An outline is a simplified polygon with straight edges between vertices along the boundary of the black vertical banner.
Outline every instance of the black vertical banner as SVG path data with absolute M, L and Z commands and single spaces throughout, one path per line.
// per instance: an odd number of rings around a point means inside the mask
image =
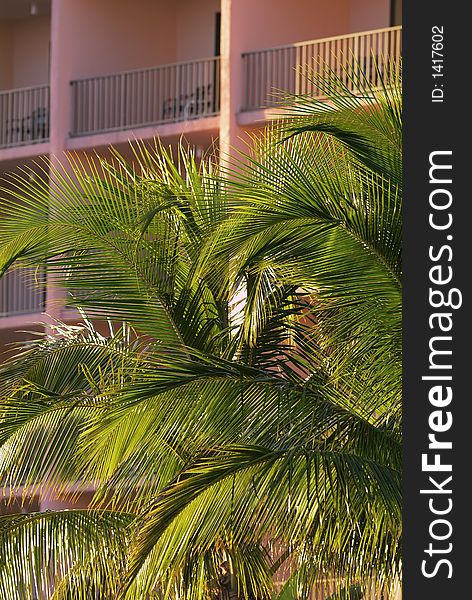
M 472 245 L 471 138 L 472 98 L 470 94 L 472 29 L 463 12 L 466 3 L 410 0 L 404 3 L 403 45 L 404 107 L 404 384 L 403 404 L 404 424 L 404 555 L 403 600 L 472 598 L 472 557 L 469 549 L 472 539 L 472 420 L 470 382 L 472 371 L 472 332 L 470 292 L 467 284 L 472 272 Z

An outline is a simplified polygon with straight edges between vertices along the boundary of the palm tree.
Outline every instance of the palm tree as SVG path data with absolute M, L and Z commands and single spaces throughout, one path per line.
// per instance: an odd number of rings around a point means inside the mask
M 359 78 L 360 93 L 354 95 L 330 77 L 319 81 L 330 101 L 294 96 L 288 117 L 253 140 L 249 154 L 225 170 L 217 170 L 211 158 L 198 164 L 191 151 L 180 148 L 176 160 L 160 145 L 135 144 L 132 167 L 116 152 L 112 161 L 84 159 L 69 154 L 65 167 L 47 161 L 40 165 L 52 185 L 22 175 L 9 175 L 2 207 L 0 267 L 47 265 L 50 280 L 57 277 L 69 292 L 67 302 L 84 312 L 84 324 L 73 327 L 60 323 L 18 351 L 0 370 L 0 469 L 4 486 L 13 491 L 23 485 L 24 494 L 58 494 L 73 501 L 87 485 L 96 490 L 89 509 L 0 516 L 0 589 L 7 598 L 126 598 L 283 600 L 308 598 L 315 582 L 335 577 L 340 587 L 333 598 L 358 598 L 371 584 L 387 595 L 400 572 L 401 198 L 401 108 L 399 83 L 394 73 L 379 90 Z M 108 332 L 97 325 L 108 318 Z M 284 584 L 273 586 L 278 573 Z

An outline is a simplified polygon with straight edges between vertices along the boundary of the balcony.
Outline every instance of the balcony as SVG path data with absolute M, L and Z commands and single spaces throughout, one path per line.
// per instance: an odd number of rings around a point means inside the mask
M 318 72 L 321 65 L 326 65 L 338 75 L 349 90 L 355 91 L 355 81 L 350 76 L 349 71 L 360 66 L 366 78 L 374 84 L 379 84 L 379 73 L 384 73 L 390 61 L 399 59 L 401 52 L 401 26 L 292 44 L 243 54 L 244 80 L 245 84 L 242 111 L 248 111 L 266 108 L 279 104 L 278 93 L 285 92 L 322 97 L 321 91 L 316 87 L 316 83 L 306 78 L 303 72 Z
M 44 286 L 33 283 L 36 279 L 33 272 L 24 270 L 9 270 L 0 280 L 0 317 L 7 317 L 26 314 L 39 313 L 44 310 L 45 302 L 45 290 Z M 40 279 L 43 280 L 44 276 L 40 274 Z
M 203 118 L 218 115 L 220 108 L 220 66 L 219 57 L 179 63 L 72 81 L 73 122 L 71 136 L 78 136 L 164 124 Z
M 0 148 L 5 148 L 45 142 L 49 140 L 49 116 L 50 112 L 49 85 L 43 85 L 9 90 L 0 92 Z

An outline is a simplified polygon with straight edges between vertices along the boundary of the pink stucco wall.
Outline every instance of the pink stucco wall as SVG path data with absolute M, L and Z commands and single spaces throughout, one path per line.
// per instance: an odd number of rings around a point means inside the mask
M 182 0 L 175 4 L 176 16 L 176 61 L 183 61 L 213 56 L 214 52 L 215 28 L 215 14 L 220 11 L 220 0 L 199 0 L 199 3 L 194 0 Z
M 233 6 L 233 19 L 232 26 L 237 34 L 237 40 L 242 52 L 261 49 L 323 37 L 338 35 L 345 33 L 349 30 L 350 12 L 350 0 L 333 0 L 329 3 L 325 0 L 260 0 L 256 2 L 252 0 L 238 0 L 238 4 Z
M 40 85 L 48 82 L 49 74 L 49 59 L 50 21 L 49 17 L 35 17 L 26 19 L 5 20 L 0 22 L 0 87 L 4 89 Z
M 14 21 L 13 34 L 13 52 L 12 87 L 22 87 L 27 86 L 40 85 L 48 82 L 49 76 L 49 55 L 50 33 L 50 17 L 38 17 Z
M 176 46 L 175 33 L 175 10 L 169 2 L 150 0 L 140 0 L 138 4 L 129 0 L 63 0 L 53 3 L 53 18 L 55 10 L 60 9 L 61 46 L 66 54 L 64 58 L 68 65 L 68 75 L 72 79 L 110 74 L 115 72 L 148 67 L 175 61 Z
M 243 52 L 320 38 L 386 27 L 390 25 L 390 0 L 314 0 L 257 0 L 238 0 L 238 16 L 232 25 L 238 29 L 238 42 Z
M 5 89 L 9 89 L 11 86 L 11 73 L 12 65 L 11 56 L 12 52 L 11 41 L 11 27 L 9 26 L 10 22 L 5 20 L 0 20 L 0 90 Z
M 62 39 L 67 41 L 67 58 L 71 80 L 128 70 L 143 68 L 180 61 L 213 56 L 215 13 L 219 10 L 220 0 L 183 0 L 177 3 L 171 3 L 166 0 L 139 0 L 139 10 L 134 2 L 127 0 L 80 0 L 62 0 Z
M 364 31 L 372 29 L 384 28 L 390 26 L 390 0 L 350 0 L 350 28 L 347 33 Z

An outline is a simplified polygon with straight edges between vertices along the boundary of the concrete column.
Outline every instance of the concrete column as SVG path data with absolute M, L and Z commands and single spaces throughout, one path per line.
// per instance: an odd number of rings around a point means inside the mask
M 52 0 L 51 7 L 51 43 L 50 76 L 51 103 L 50 108 L 50 148 L 51 156 L 60 157 L 64 150 L 66 138 L 70 131 L 72 119 L 72 104 L 70 80 L 71 72 L 71 60 L 74 48 L 71 42 L 71 37 L 75 37 L 72 25 L 74 21 L 74 8 L 78 3 L 67 0 Z
M 51 0 L 51 35 L 50 58 L 50 160 L 53 167 L 64 161 L 64 153 L 66 146 L 66 141 L 70 131 L 72 122 L 72 100 L 70 80 L 72 60 L 77 50 L 74 46 L 75 38 L 74 24 L 77 20 L 77 3 L 70 0 Z M 52 281 L 50 276 L 48 280 L 46 299 L 46 311 L 53 319 L 60 316 L 64 297 L 64 290 Z M 55 181 L 53 170 L 50 174 L 50 188 L 54 191 Z M 53 201 L 50 210 L 54 210 Z
M 235 153 L 235 149 L 243 149 L 244 144 L 240 138 L 244 133 L 244 129 L 237 124 L 236 115 L 240 111 L 243 91 L 243 76 L 241 54 L 243 50 L 244 38 L 241 34 L 241 29 L 247 21 L 246 0 L 221 0 L 221 77 L 220 118 L 220 159 L 223 165 L 227 162 L 229 156 Z

